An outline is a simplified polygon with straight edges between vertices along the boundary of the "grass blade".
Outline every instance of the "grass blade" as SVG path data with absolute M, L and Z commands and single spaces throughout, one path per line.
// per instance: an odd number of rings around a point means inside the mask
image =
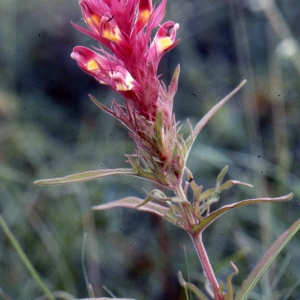
M 292 226 L 277 239 L 265 254 L 263 257 L 244 282 L 240 290 L 236 295 L 235 300 L 247 300 L 251 292 L 254 288 L 257 283 L 267 269 L 279 253 L 283 248 L 297 232 L 300 228 L 300 219 L 295 222 Z

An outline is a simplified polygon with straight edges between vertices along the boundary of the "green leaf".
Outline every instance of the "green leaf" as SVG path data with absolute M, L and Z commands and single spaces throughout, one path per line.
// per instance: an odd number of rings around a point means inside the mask
M 300 228 L 300 218 L 284 233 L 277 239 L 264 255 L 260 261 L 257 265 L 249 275 L 247 279 L 243 282 L 242 287 L 236 295 L 235 300 L 247 300 L 251 292 L 259 280 L 270 265 L 279 253 L 283 248 L 297 232 Z
M 211 118 L 228 100 L 234 95 L 246 84 L 246 80 L 243 80 L 237 87 L 224 98 L 220 101 L 205 114 L 202 118 L 196 125 L 194 129 L 192 134 L 188 137 L 186 141 L 187 149 L 187 157 L 188 155 L 190 150 L 194 142 L 194 141 L 203 128 Z
M 250 184 L 249 184 L 235 180 L 229 180 L 227 181 L 220 186 L 219 187 L 217 190 L 218 193 L 220 193 L 224 190 L 228 189 L 234 185 L 243 185 L 249 187 L 254 187 Z
M 202 231 L 213 222 L 220 216 L 226 212 L 234 209 L 240 207 L 261 202 L 273 202 L 284 201 L 288 201 L 292 199 L 293 195 L 292 193 L 289 194 L 281 197 L 273 198 L 261 198 L 249 199 L 241 201 L 237 203 L 229 204 L 231 205 L 226 205 L 215 211 L 211 213 L 202 219 L 201 222 L 193 227 L 193 232 Z
M 55 185 L 72 183 L 76 183 L 88 181 L 104 177 L 115 175 L 136 175 L 136 171 L 132 169 L 124 169 L 120 168 L 118 169 L 110 169 L 100 170 L 88 171 L 67 176 L 50 179 L 46 179 L 40 180 L 35 181 L 34 184 L 41 185 Z
M 218 176 L 217 178 L 217 182 L 216 187 L 219 188 L 222 182 L 224 177 L 228 170 L 228 166 L 225 166 L 221 171 Z

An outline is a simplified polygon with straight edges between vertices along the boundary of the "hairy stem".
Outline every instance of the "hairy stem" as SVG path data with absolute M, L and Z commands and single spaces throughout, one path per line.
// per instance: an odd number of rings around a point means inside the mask
M 189 234 L 192 240 L 197 252 L 200 261 L 204 271 L 204 273 L 208 280 L 213 291 L 215 300 L 222 300 L 223 296 L 219 293 L 219 285 L 216 278 L 213 270 L 211 265 L 202 240 L 202 232 L 196 234 L 190 233 Z

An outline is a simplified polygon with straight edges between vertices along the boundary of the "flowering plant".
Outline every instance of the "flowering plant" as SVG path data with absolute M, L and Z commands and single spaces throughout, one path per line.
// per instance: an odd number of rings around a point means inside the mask
M 192 284 L 185 281 L 179 271 L 179 281 L 186 291 L 190 290 L 199 299 L 246 299 L 263 273 L 279 252 L 300 227 L 300 220 L 291 226 L 271 247 L 237 292 L 233 290 L 232 277 L 238 273 L 237 267 L 231 262 L 234 272 L 227 277 L 226 284 L 218 282 L 211 265 L 202 240 L 202 232 L 221 215 L 235 208 L 260 202 L 269 202 L 286 201 L 292 199 L 292 194 L 276 198 L 263 198 L 249 199 L 222 207 L 214 211 L 210 209 L 212 203 L 218 201 L 222 191 L 234 185 L 252 186 L 236 180 L 229 180 L 223 183 L 223 179 L 228 169 L 227 165 L 219 174 L 214 188 L 203 190 L 203 185 L 197 185 L 191 172 L 186 165 L 188 157 L 195 139 L 209 120 L 247 81 L 244 80 L 228 95 L 209 110 L 194 127 L 187 121 L 190 131 L 186 138 L 180 132 L 180 128 L 173 112 L 173 100 L 177 90 L 180 68 L 178 64 L 168 87 L 159 79 L 158 66 L 163 55 L 177 45 L 176 35 L 179 25 L 171 21 L 161 24 L 166 9 L 166 0 L 157 5 L 153 5 L 151 0 L 80 0 L 83 17 L 88 29 L 72 24 L 76 28 L 99 42 L 99 48 L 91 49 L 80 46 L 75 47 L 71 55 L 77 62 L 81 69 L 91 75 L 101 84 L 106 85 L 124 97 L 124 101 L 121 105 L 114 99 L 110 108 L 106 107 L 90 95 L 91 100 L 101 109 L 114 117 L 127 127 L 130 136 L 136 144 L 136 153 L 126 155 L 130 168 L 124 168 L 89 171 L 64 177 L 36 181 L 35 184 L 48 185 L 82 182 L 112 175 L 129 175 L 149 180 L 173 191 L 174 197 L 167 197 L 160 188 L 147 193 L 145 200 L 131 196 L 112 202 L 94 207 L 97 211 L 115 207 L 128 207 L 153 213 L 186 231 L 192 240 L 207 280 L 206 292 L 202 292 Z M 193 195 L 192 200 L 188 199 L 188 188 L 191 188 Z M 187 181 L 183 184 L 183 177 L 186 173 Z M 158 29 L 153 37 L 152 33 L 158 26 Z

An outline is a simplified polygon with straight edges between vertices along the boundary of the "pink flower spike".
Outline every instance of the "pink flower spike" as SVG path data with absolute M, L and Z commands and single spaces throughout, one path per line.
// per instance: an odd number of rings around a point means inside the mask
M 149 50 L 147 57 L 148 61 L 154 60 L 158 59 L 159 60 L 164 53 L 170 50 L 174 47 L 176 46 L 179 41 L 179 40 L 175 41 L 176 36 L 176 32 L 180 25 L 171 21 L 168 21 L 161 26 L 156 34 L 152 43 Z
M 164 53 L 170 50 L 180 41 L 176 39 L 176 31 L 180 26 L 171 21 L 160 24 L 165 14 L 166 0 L 158 0 L 159 4 L 153 4 L 151 0 L 79 0 L 84 20 L 88 28 L 83 28 L 75 24 L 72 25 L 82 32 L 95 39 L 100 43 L 99 49 L 93 50 L 80 46 L 74 48 L 71 57 L 76 60 L 80 68 L 91 75 L 99 82 L 107 85 L 124 97 L 124 104 L 119 104 L 114 100 L 110 109 L 93 100 L 99 107 L 113 116 L 126 125 L 137 146 L 136 154 L 131 155 L 130 164 L 140 172 L 142 177 L 147 178 L 170 188 L 178 187 L 182 181 L 185 154 L 184 141 L 178 133 L 176 120 L 172 110 L 173 98 L 177 87 L 179 68 L 175 71 L 169 90 L 157 75 L 158 64 Z M 153 39 L 153 30 L 158 27 L 156 34 Z

